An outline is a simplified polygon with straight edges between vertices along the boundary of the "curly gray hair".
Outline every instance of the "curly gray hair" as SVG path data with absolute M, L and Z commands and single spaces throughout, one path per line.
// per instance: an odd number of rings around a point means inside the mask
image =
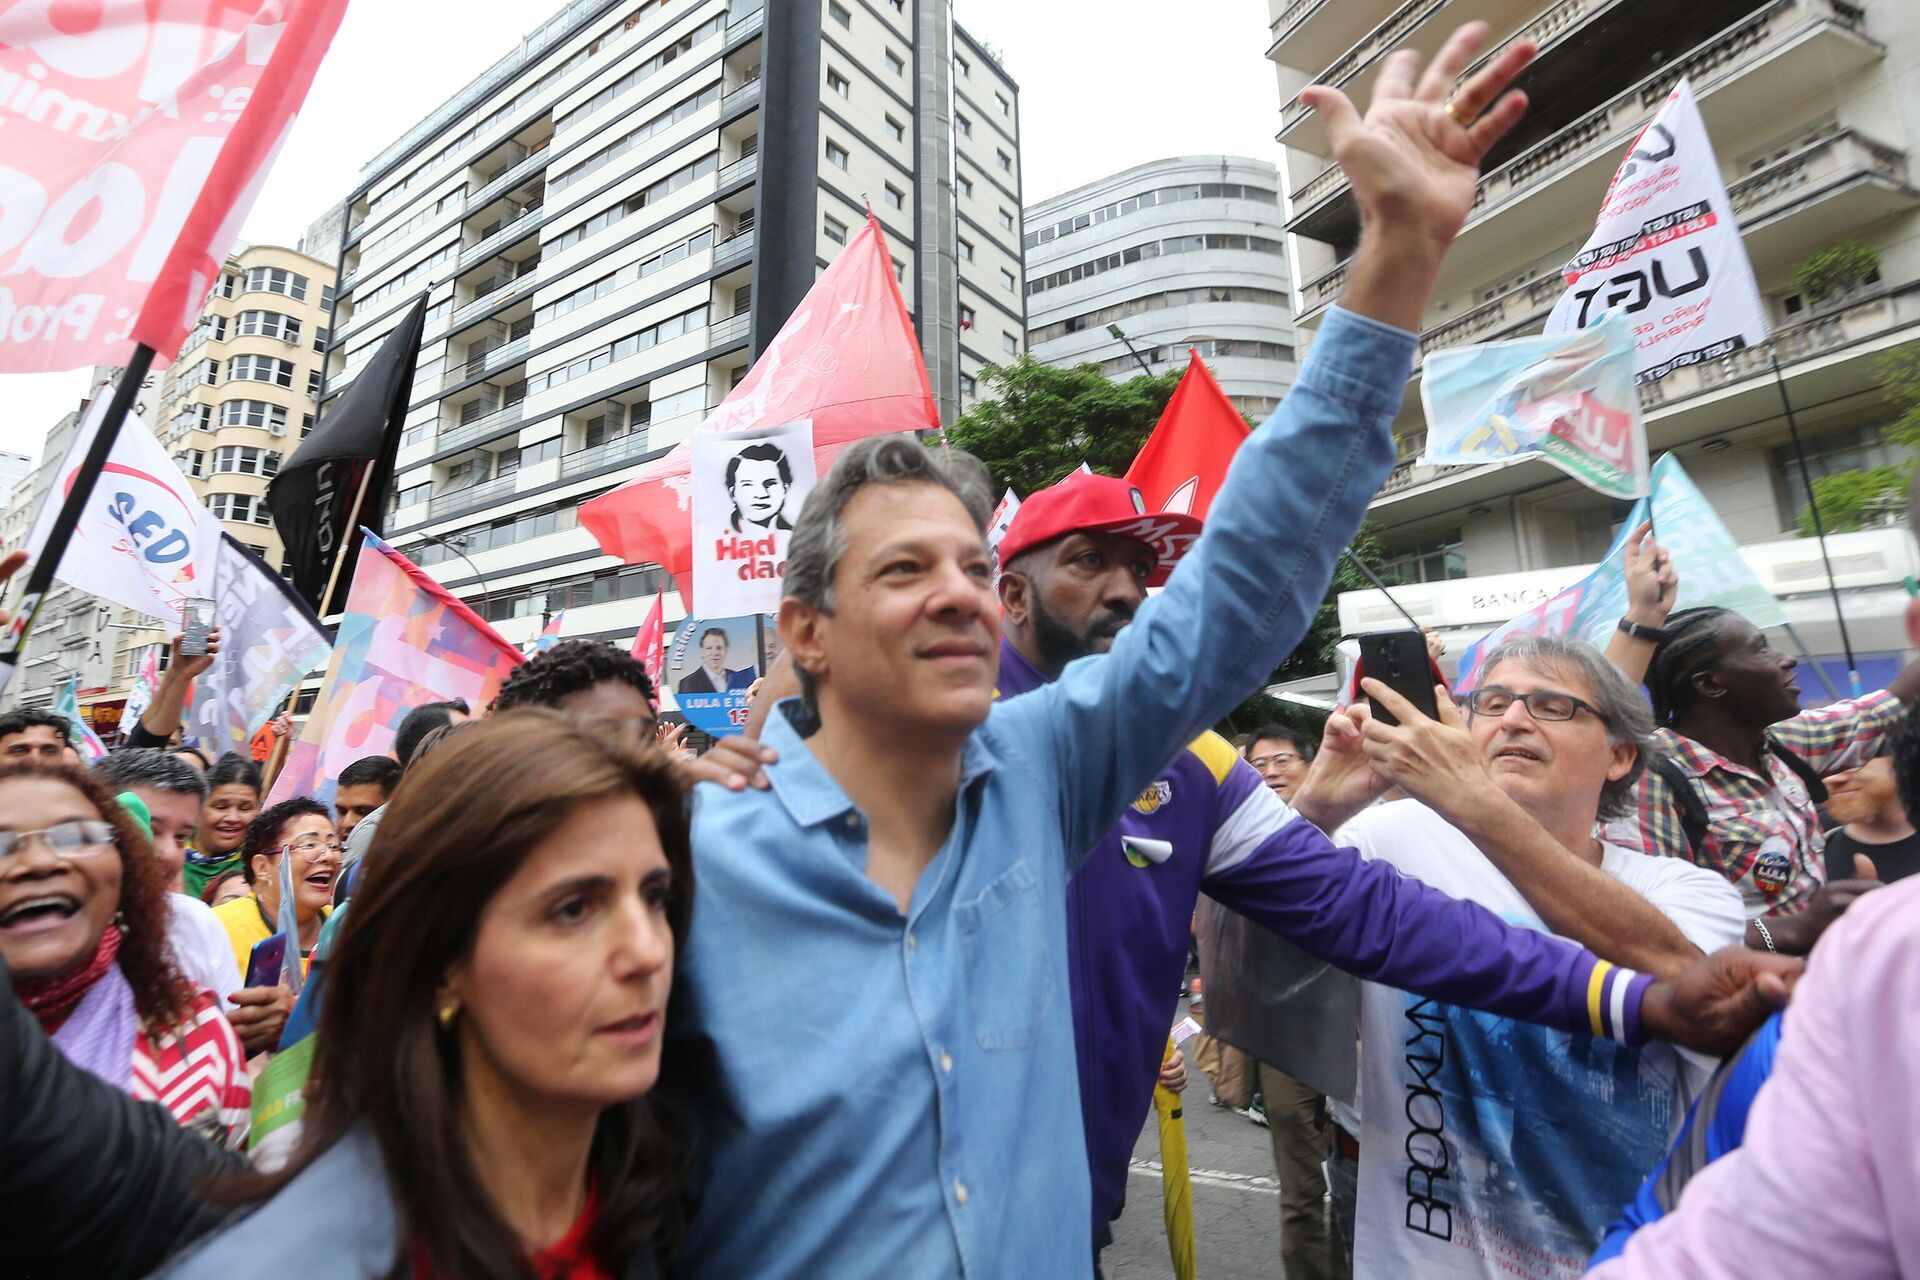
M 1644 696 L 1600 650 L 1584 642 L 1556 636 L 1534 635 L 1511 639 L 1491 651 L 1482 669 L 1481 684 L 1483 688 L 1499 665 L 1510 662 L 1573 677 L 1587 688 L 1591 703 L 1605 721 L 1610 745 L 1631 745 L 1635 751 L 1634 763 L 1623 777 L 1602 784 L 1597 816 L 1603 820 L 1625 816 L 1633 810 L 1632 798 L 1638 780 L 1656 746 L 1653 740 L 1654 718 Z

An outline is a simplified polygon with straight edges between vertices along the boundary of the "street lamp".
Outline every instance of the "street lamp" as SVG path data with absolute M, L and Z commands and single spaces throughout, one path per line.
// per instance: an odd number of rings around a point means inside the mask
M 1107 327 L 1109 334 L 1124 344 L 1129 352 L 1139 364 L 1145 374 L 1150 377 L 1154 375 L 1148 363 L 1140 354 L 1123 330 L 1117 324 L 1111 323 Z
M 485 577 L 464 549 L 465 536 L 460 534 L 458 542 L 430 533 L 421 535 L 428 540 L 449 550 L 464 561 L 482 587 L 482 606 L 481 615 L 484 619 L 490 606 L 490 589 Z

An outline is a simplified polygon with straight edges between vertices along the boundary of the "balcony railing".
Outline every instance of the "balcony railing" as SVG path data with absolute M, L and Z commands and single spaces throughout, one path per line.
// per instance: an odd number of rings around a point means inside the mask
M 528 270 L 514 278 L 499 278 L 489 282 L 475 298 L 455 311 L 450 318 L 449 329 L 454 329 L 533 291 L 536 285 L 535 272 Z
M 722 116 L 744 108 L 759 100 L 761 89 L 760 79 L 756 77 L 727 93 L 722 100 Z
M 753 177 L 757 168 L 757 153 L 742 157 L 721 169 L 718 176 L 718 185 L 723 188 L 739 181 L 744 181 Z
M 747 338 L 751 318 L 749 313 L 743 312 L 731 317 L 711 323 L 708 329 L 708 343 L 711 348 Z
M 472 355 L 466 360 L 461 372 L 453 380 L 476 377 L 488 371 L 524 359 L 530 347 L 531 334 L 527 334 L 503 344 Z
M 544 203 L 535 203 L 527 207 L 491 234 L 460 252 L 457 262 L 458 269 L 465 270 L 484 260 L 508 245 L 516 242 L 538 229 L 543 220 Z
M 517 471 L 482 483 L 432 497 L 428 501 L 428 519 L 435 519 L 489 504 L 514 492 Z
M 1271 46 L 1268 55 L 1272 57 L 1272 47 L 1276 47 L 1310 14 L 1330 4 L 1333 0 L 1295 0 L 1270 23 Z
M 726 39 L 729 44 L 742 39 L 761 29 L 764 23 L 764 8 L 757 8 L 752 12 L 730 23 L 727 30 Z
M 552 148 L 544 141 L 535 151 L 513 164 L 490 180 L 466 199 L 464 208 L 468 210 L 478 209 L 512 188 L 527 177 L 546 168 L 552 157 Z
M 597 470 L 624 460 L 641 457 L 650 452 L 648 431 L 644 423 L 625 436 L 564 455 L 561 460 L 560 475 L 564 478 Z
M 1445 4 L 1447 0 L 1407 0 L 1400 7 L 1315 78 L 1315 83 L 1339 87 L 1376 58 L 1396 47 L 1404 36 Z M 1293 127 L 1309 113 L 1297 100 L 1283 107 L 1282 132 Z M 1296 3 L 1293 8 L 1302 10 L 1301 17 L 1315 5 Z
M 441 451 L 490 439 L 521 422 L 524 415 L 524 402 L 517 402 L 484 415 L 474 421 L 443 430 L 435 437 L 435 450 Z
M 723 241 L 714 249 L 714 261 L 716 266 L 730 262 L 749 255 L 754 251 L 755 233 L 750 227 Z

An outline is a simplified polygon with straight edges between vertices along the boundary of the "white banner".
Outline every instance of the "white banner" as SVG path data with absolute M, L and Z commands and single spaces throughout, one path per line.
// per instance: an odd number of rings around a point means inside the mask
M 987 530 L 987 539 L 992 570 L 993 582 L 996 588 L 1002 571 L 997 550 L 1022 504 L 1012 489 L 1008 487 L 994 512 Z
M 1768 324 L 1721 175 L 1688 81 L 1683 78 L 1636 140 L 1614 176 L 1602 204 L 1594 233 L 1563 270 L 1568 288 L 1556 304 L 1544 328 L 1549 335 L 1593 326 L 1609 309 L 1622 309 L 1633 326 L 1638 382 L 1653 382 L 1677 368 L 1717 359 L 1768 339 Z
M 744 431 L 698 433 L 688 439 L 691 449 L 693 588 L 704 617 L 729 617 L 776 612 L 779 607 L 789 540 L 800 510 L 815 481 L 812 423 L 806 420 Z
M 214 596 L 214 564 L 220 543 L 221 526 L 202 504 L 152 432 L 131 411 L 119 432 L 105 468 L 96 483 L 55 576 L 62 582 L 180 629 L 182 599 Z M 31 558 L 37 558 L 45 546 L 62 503 L 104 417 L 111 396 L 104 386 L 95 393 L 77 435 L 48 493 L 26 544 Z

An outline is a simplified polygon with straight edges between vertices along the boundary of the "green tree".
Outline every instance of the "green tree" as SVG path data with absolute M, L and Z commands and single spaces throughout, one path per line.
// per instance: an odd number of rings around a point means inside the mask
M 1812 486 L 1826 532 L 1845 532 L 1883 526 L 1903 513 L 1916 464 L 1910 460 L 1880 467 L 1847 469 L 1814 479 Z M 1890 442 L 1910 450 L 1920 449 L 1920 342 L 1912 342 L 1882 353 L 1869 364 L 1872 376 L 1898 415 L 1885 431 Z M 1810 509 L 1800 500 L 1796 524 L 1799 535 L 1810 538 L 1815 532 Z M 1797 481 L 1797 468 L 1789 473 Z
M 984 369 L 985 395 L 945 430 L 946 442 L 981 459 L 1000 488 L 1010 487 L 1023 496 L 1052 484 L 1084 463 L 1102 474 L 1122 475 L 1149 435 L 1182 376 L 1178 369 L 1150 378 L 1143 375 L 1121 382 L 1110 381 L 1095 364 L 1053 368 L 1024 355 L 1017 361 Z
M 1111 382 L 1093 363 L 1065 368 L 1045 366 L 1028 357 L 984 370 L 985 394 L 944 432 L 949 445 L 976 455 L 993 475 L 997 488 L 1009 487 L 1023 497 L 1058 480 L 1084 463 L 1100 474 L 1122 475 L 1157 423 L 1184 370 Z M 1332 670 L 1339 629 L 1335 599 L 1339 591 L 1366 589 L 1371 585 L 1343 556 L 1336 564 L 1333 582 L 1301 643 L 1270 679 L 1291 680 Z M 1256 692 L 1217 727 L 1230 736 L 1276 720 L 1317 736 L 1325 718 L 1311 709 Z M 1378 563 L 1382 553 L 1371 532 L 1363 528 L 1354 541 L 1355 551 L 1371 564 Z

